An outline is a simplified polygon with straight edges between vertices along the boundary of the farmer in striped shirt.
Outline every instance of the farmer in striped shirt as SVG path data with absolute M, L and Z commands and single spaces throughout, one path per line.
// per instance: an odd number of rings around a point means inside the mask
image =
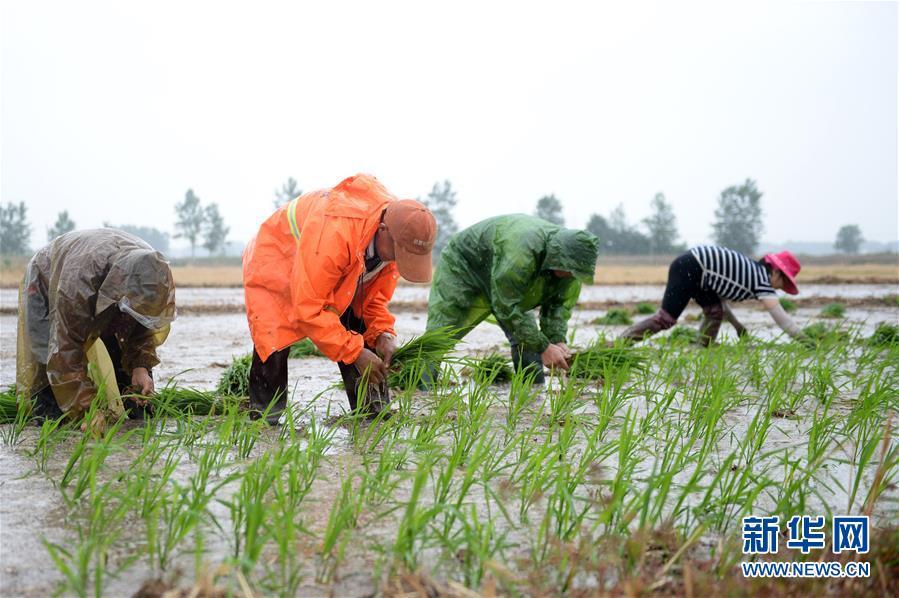
M 766 255 L 760 260 L 756 261 L 739 252 L 719 246 L 697 246 L 675 259 L 671 264 L 661 308 L 657 313 L 625 330 L 620 337 L 632 341 L 638 341 L 673 326 L 692 298 L 702 307 L 704 316 L 700 331 L 700 344 L 706 346 L 714 341 L 725 318 L 734 326 L 740 336 L 746 335 L 746 330 L 729 308 L 726 301 L 760 300 L 778 325 L 793 338 L 802 339 L 802 333 L 780 304 L 775 289 L 781 289 L 792 295 L 799 293 L 794 280 L 802 265 L 790 251 Z

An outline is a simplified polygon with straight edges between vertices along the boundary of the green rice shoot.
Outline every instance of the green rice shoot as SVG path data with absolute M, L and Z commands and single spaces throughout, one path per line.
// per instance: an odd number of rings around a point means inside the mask
M 493 383 L 503 383 L 508 382 L 514 377 L 514 372 L 509 359 L 505 356 L 497 352 L 493 352 L 482 357 L 475 357 L 465 360 L 467 365 L 466 368 L 470 378 L 486 380 L 490 380 Z
M 881 322 L 876 328 L 874 332 L 868 340 L 869 345 L 878 347 L 893 346 L 899 345 L 899 326 L 885 322 Z
M 305 338 L 291 345 L 288 357 L 292 359 L 297 358 L 322 357 L 324 356 L 314 343 L 309 338 Z
M 217 386 L 216 391 L 219 395 L 241 397 L 245 397 L 249 395 L 249 374 L 252 361 L 252 354 L 248 354 L 238 357 L 234 357 L 231 363 L 222 375 Z
M 822 317 L 834 319 L 843 318 L 845 315 L 845 308 L 842 304 L 838 303 L 831 303 L 823 307 L 819 315 Z
M 454 336 L 450 328 L 440 328 L 433 330 L 427 331 L 396 349 L 391 361 L 391 372 L 388 379 L 388 383 L 391 387 L 408 388 L 417 385 L 422 375 L 427 368 L 440 365 L 445 359 L 446 355 L 454 349 L 459 340 Z
M 624 308 L 610 308 L 603 316 L 596 318 L 593 322 L 594 324 L 603 325 L 629 325 L 633 323 L 633 321 L 628 311 Z
M 609 347 L 603 342 L 598 342 L 583 350 L 576 352 L 572 359 L 569 377 L 588 380 L 598 380 L 606 378 L 608 374 L 613 373 L 636 371 L 644 371 L 647 364 L 646 352 L 643 348 L 623 345 Z
M 641 302 L 636 305 L 634 309 L 634 313 L 638 315 L 650 315 L 656 312 L 656 307 L 653 303 L 645 302 Z
M 797 309 L 797 303 L 791 299 L 784 297 L 779 298 L 779 302 L 782 307 L 786 312 L 790 313 L 794 313 Z

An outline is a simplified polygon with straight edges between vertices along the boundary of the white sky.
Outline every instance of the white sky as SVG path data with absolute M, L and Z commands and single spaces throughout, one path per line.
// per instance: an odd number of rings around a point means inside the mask
M 150 225 L 172 232 L 175 204 L 191 186 L 202 200 L 219 202 L 233 240 L 246 241 L 271 210 L 273 191 L 290 175 L 306 190 L 330 186 L 359 170 L 377 175 L 397 196 L 425 196 L 434 181 L 449 178 L 458 192 L 457 218 L 463 226 L 497 213 L 532 211 L 538 196 L 554 192 L 563 202 L 568 225 L 583 226 L 591 212 L 607 214 L 622 201 L 631 222 L 646 215 L 652 194 L 662 190 L 674 206 L 682 235 L 689 244 L 708 240 L 716 197 L 722 188 L 754 177 L 765 194 L 766 239 L 832 241 L 840 224 L 858 223 L 869 240 L 894 240 L 897 236 L 897 14 L 896 3 L 743 3 L 621 2 L 604 4 L 449 2 L 278 3 L 274 2 L 47 2 L 22 0 L 3 2 L 0 131 L 2 201 L 27 202 L 34 229 L 32 246 L 41 246 L 58 211 L 67 209 L 81 229 L 110 222 Z

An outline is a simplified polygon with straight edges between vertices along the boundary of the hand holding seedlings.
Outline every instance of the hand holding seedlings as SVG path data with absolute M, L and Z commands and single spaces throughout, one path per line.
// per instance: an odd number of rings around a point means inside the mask
M 555 343 L 555 345 L 562 350 L 564 354 L 567 362 L 569 361 L 573 354 L 571 350 L 566 343 L 562 342 L 563 343 Z
M 550 343 L 541 355 L 543 365 L 551 369 L 569 370 L 569 366 L 565 351 L 557 345 L 551 344 Z
M 376 352 L 382 359 L 386 368 L 390 367 L 392 358 L 397 348 L 396 340 L 396 336 L 389 333 L 382 333 L 378 338 L 376 344 Z
M 132 377 L 131 381 L 136 390 L 137 393 L 146 396 L 152 394 L 154 391 L 154 382 L 147 369 L 142 367 L 136 367 L 132 372 Z M 146 402 L 139 399 L 134 399 L 140 404 L 145 404 Z
M 387 367 L 380 357 L 370 350 L 363 348 L 357 359 L 353 364 L 362 375 L 368 370 L 370 383 L 379 385 L 387 378 Z

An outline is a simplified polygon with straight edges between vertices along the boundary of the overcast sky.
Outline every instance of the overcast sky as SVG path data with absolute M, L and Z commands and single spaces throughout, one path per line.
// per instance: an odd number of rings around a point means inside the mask
M 272 209 L 273 190 L 291 175 L 307 190 L 331 186 L 355 172 L 371 172 L 399 197 L 425 196 L 435 181 L 449 178 L 458 192 L 457 218 L 463 226 L 497 213 L 532 211 L 539 195 L 554 193 L 562 200 L 568 225 L 583 226 L 593 211 L 606 215 L 621 202 L 632 222 L 647 215 L 650 198 L 661 190 L 674 206 L 682 236 L 690 244 L 708 241 L 716 196 L 725 187 L 753 177 L 764 192 L 766 241 L 832 241 L 841 224 L 858 223 L 869 240 L 897 240 L 897 11 L 895 3 L 746 3 L 620 2 L 604 4 L 457 2 L 311 2 L 305 3 L 245 2 L 236 7 L 219 2 L 48 2 L 20 0 L 2 3 L 1 201 L 26 201 L 34 228 L 32 246 L 41 246 L 57 213 L 66 208 L 81 229 L 107 222 L 149 225 L 172 231 L 175 205 L 190 186 L 204 202 L 218 201 L 234 240 L 246 241 Z

